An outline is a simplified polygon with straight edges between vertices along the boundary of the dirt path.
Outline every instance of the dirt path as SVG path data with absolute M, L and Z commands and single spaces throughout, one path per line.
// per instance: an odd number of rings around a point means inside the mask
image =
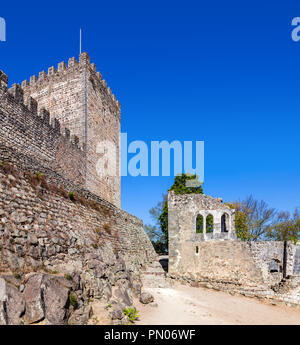
M 171 288 L 152 288 L 147 290 L 152 293 L 158 306 L 156 307 L 139 304 L 138 309 L 140 312 L 140 321 L 135 324 L 146 325 L 210 325 L 214 324 L 221 325 L 227 325 L 232 324 L 236 325 L 247 324 L 300 324 L 300 309 L 296 309 L 291 307 L 269 305 L 254 299 L 241 296 L 232 296 L 229 294 L 203 288 L 195 288 L 178 284 Z

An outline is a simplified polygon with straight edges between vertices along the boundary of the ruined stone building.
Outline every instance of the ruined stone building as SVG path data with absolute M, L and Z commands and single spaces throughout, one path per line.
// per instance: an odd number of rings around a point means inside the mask
M 235 211 L 224 204 L 220 198 L 215 198 L 202 194 L 191 194 L 177 195 L 171 190 L 168 195 L 168 220 L 169 242 L 169 274 L 175 278 L 186 280 L 190 282 L 223 290 L 232 290 L 242 292 L 248 296 L 256 296 L 280 300 L 292 304 L 300 304 L 300 246 L 289 241 L 285 252 L 283 242 L 277 241 L 268 241 L 246 242 L 238 240 L 235 231 Z M 284 267 L 286 271 L 287 279 L 283 279 Z

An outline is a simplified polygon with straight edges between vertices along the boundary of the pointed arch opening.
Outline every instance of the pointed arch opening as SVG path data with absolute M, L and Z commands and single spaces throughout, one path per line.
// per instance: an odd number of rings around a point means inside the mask
M 214 220 L 213 215 L 209 214 L 208 216 L 207 214 L 206 221 L 206 233 L 213 233 L 214 227 Z
M 196 218 L 196 233 L 203 233 L 203 216 L 200 214 L 198 214 Z
M 229 215 L 226 213 L 224 213 L 221 218 L 221 232 L 225 233 L 229 231 Z

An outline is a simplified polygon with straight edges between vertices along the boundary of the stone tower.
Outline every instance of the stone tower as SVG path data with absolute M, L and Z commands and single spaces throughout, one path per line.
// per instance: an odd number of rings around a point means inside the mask
M 82 53 L 79 58 L 79 62 L 73 57 L 69 59 L 67 67 L 64 62 L 58 63 L 58 68 L 50 67 L 47 74 L 44 70 L 39 73 L 39 77 L 33 75 L 28 83 L 27 79 L 21 83 L 24 94 L 24 99 L 31 97 L 38 102 L 38 112 L 44 107 L 50 114 L 50 120 L 58 119 L 61 126 L 69 129 L 72 135 L 77 136 L 85 153 L 85 188 L 120 208 L 121 186 L 119 167 L 120 161 L 119 156 L 120 152 L 120 104 L 114 96 L 94 64 L 90 63 L 90 59 L 87 53 Z M 97 173 L 97 164 L 103 157 L 107 160 L 106 164 L 113 164 L 116 173 L 109 176 L 102 176 Z M 101 152 L 97 148 L 100 142 L 110 142 L 116 151 L 108 149 Z

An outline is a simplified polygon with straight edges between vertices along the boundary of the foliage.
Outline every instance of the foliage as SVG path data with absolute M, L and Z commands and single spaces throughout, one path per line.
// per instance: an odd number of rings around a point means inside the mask
M 175 194 L 199 194 L 203 193 L 203 190 L 201 184 L 197 187 L 190 187 L 188 183 L 188 181 L 197 181 L 198 176 L 197 175 L 189 174 L 180 174 L 175 177 L 174 182 L 169 191 L 174 191 Z
M 100 227 L 96 227 L 95 230 L 96 233 L 99 234 L 102 232 Z
M 247 224 L 247 214 L 242 211 L 241 210 L 241 206 L 240 202 L 233 202 L 225 204 L 235 210 L 235 228 L 237 237 L 244 241 L 250 241 L 251 239 L 249 233 L 249 228 Z
M 69 274 L 64 274 L 65 279 L 69 280 L 69 281 L 73 280 L 72 276 Z
M 130 321 L 132 322 L 136 321 L 139 317 L 138 311 L 134 308 L 128 307 L 123 310 L 124 314 L 128 316 Z
M 159 221 L 160 214 L 162 213 L 164 204 L 167 199 L 167 195 L 162 195 L 163 200 L 158 203 L 155 207 L 151 208 L 149 212 L 151 217 L 155 223 L 155 225 L 145 225 L 145 230 L 149 237 L 157 253 L 164 253 L 166 252 L 165 241 L 165 234 L 162 232 Z
M 279 241 L 286 241 L 291 240 L 296 244 L 299 239 L 300 233 L 300 212 L 297 208 L 292 216 L 291 216 L 289 212 L 282 212 L 278 213 L 277 217 L 275 222 L 268 227 L 267 232 L 267 237 L 274 240 Z
M 203 233 L 203 216 L 199 214 L 196 219 L 196 233 Z
M 206 233 L 212 233 L 213 231 L 213 217 L 210 213 L 206 218 Z
M 70 294 L 69 298 L 70 304 L 74 307 L 72 308 L 76 309 L 78 305 L 77 296 L 74 294 Z
M 109 224 L 108 223 L 104 223 L 103 228 L 108 234 L 111 234 L 111 228 Z
M 74 192 L 70 191 L 68 194 L 68 195 L 70 199 L 70 200 L 75 201 Z
M 267 203 L 262 200 L 261 201 L 255 200 L 252 196 L 248 196 L 245 200 L 241 201 L 236 201 L 227 203 L 228 206 L 236 210 L 235 217 L 235 226 L 237 235 L 241 240 L 248 241 L 255 241 L 265 239 L 268 230 L 270 225 L 273 221 L 276 214 L 276 209 L 268 207 Z

